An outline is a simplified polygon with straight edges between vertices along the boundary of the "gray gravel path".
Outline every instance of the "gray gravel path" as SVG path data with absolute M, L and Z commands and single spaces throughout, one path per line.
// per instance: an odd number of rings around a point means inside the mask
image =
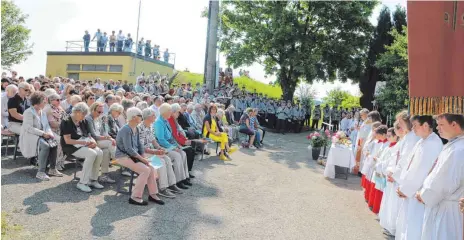
M 265 140 L 267 143 L 265 149 L 256 151 L 241 149 L 232 155 L 233 161 L 223 162 L 214 157 L 195 162 L 193 174 L 198 177 L 193 180 L 195 186 L 173 200 L 166 200 L 166 206 L 150 205 L 146 207 L 132 206 L 127 203 L 128 196 L 115 194 L 115 185 L 108 186 L 103 190 L 96 190 L 88 194 L 79 191 L 71 180 L 71 171 L 65 171 L 67 176 L 40 183 L 34 177 L 37 170 L 26 165 L 26 160 L 21 158 L 14 161 L 10 158 L 2 158 L 1 196 L 2 210 L 10 215 L 12 222 L 23 226 L 16 239 L 368 239 L 372 240 L 385 238 L 376 218 L 367 208 L 363 199 L 358 177 L 352 176 L 347 180 L 342 179 L 326 180 L 323 176 L 323 168 L 310 159 L 307 149 L 306 134 L 295 134 L 279 135 L 268 133 Z M 113 177 L 120 176 L 114 171 Z

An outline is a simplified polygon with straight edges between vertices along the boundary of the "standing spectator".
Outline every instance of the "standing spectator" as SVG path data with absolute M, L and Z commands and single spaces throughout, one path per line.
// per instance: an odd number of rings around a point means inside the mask
M 159 45 L 157 45 L 155 44 L 153 48 L 153 57 L 154 59 L 159 60 Z
M 144 44 L 144 39 L 143 36 L 139 42 L 138 41 L 137 49 L 137 53 L 138 55 L 142 55 L 143 50 L 145 43 Z
M 145 45 L 145 57 L 150 57 L 151 53 L 151 40 L 147 40 L 146 44 Z
M 133 39 L 131 38 L 131 34 L 129 33 L 128 32 L 127 37 L 125 40 L 124 46 L 125 48 L 125 52 L 131 52 L 132 45 L 133 43 Z
M 12 84 L 7 86 L 5 91 L 6 92 L 2 93 L 1 100 L 1 110 L 2 114 L 1 123 L 2 129 L 7 127 L 8 125 L 9 114 L 8 111 L 8 103 L 9 99 L 13 97 L 17 94 L 18 90 L 18 88 L 17 86 Z
M 105 52 L 106 50 L 108 39 L 107 33 L 105 31 L 103 35 L 100 39 L 100 52 Z
M 97 143 L 90 135 L 85 118 L 89 110 L 86 104 L 81 102 L 75 105 L 72 109 L 72 113 L 63 119 L 60 126 L 61 136 L 61 143 L 64 154 L 68 156 L 72 155 L 81 158 L 85 158 L 83 165 L 82 175 L 77 186 L 78 189 L 85 192 L 91 192 L 91 187 L 98 189 L 103 189 L 104 187 L 97 181 L 103 154 L 102 150 L 97 147 Z
M 117 36 L 117 50 L 118 52 L 122 52 L 123 51 L 123 47 L 125 38 L 124 33 L 123 35 L 122 30 L 120 30 L 118 35 Z
M 23 121 L 23 114 L 26 109 L 30 106 L 27 104 L 26 97 L 29 96 L 31 90 L 31 86 L 25 82 L 21 82 L 18 86 L 18 93 L 13 97 L 8 100 L 8 111 L 9 115 L 8 118 L 9 124 L 8 129 L 12 132 L 19 135 L 21 130 L 21 128 Z
M 19 145 L 22 151 L 23 156 L 27 158 L 37 157 L 39 169 L 35 177 L 42 180 L 49 180 L 49 176 L 45 172 L 48 164 L 50 164 L 50 168 L 49 175 L 62 177 L 62 175 L 59 171 L 55 169 L 56 165 L 57 151 L 57 143 L 54 139 L 54 135 L 50 127 L 46 114 L 43 109 L 46 104 L 46 97 L 44 93 L 38 91 L 31 95 L 30 99 L 32 107 L 28 108 L 24 113 L 23 124 L 21 130 Z
M 110 46 L 110 52 L 115 52 L 116 40 L 116 38 L 115 31 L 112 31 L 112 33 L 109 38 Z
M 164 61 L 164 62 L 168 63 L 169 61 L 169 57 L 170 55 L 168 49 L 167 47 L 163 55 Z
M 92 41 L 94 41 L 96 37 L 97 41 L 97 52 L 98 50 L 99 45 L 100 41 L 101 36 L 102 38 L 102 34 L 100 30 L 100 29 L 97 29 L 97 31 L 92 39 Z
M 85 52 L 89 52 L 89 48 L 90 40 L 91 37 L 87 30 L 86 29 L 84 36 L 83 35 L 84 46 L 84 50 Z

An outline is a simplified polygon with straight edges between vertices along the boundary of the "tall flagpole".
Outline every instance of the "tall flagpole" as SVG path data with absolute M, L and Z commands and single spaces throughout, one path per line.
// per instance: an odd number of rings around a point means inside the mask
M 133 70 L 134 75 L 136 75 L 136 66 L 137 60 L 136 62 L 137 56 L 138 53 L 137 53 L 139 45 L 139 30 L 140 20 L 141 4 L 141 0 L 139 0 L 139 4 L 138 17 L 137 29 L 136 38 L 136 46 L 134 59 Z

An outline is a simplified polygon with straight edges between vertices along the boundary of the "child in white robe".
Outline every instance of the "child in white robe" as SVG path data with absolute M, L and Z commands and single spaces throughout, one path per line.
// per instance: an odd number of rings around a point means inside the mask
M 367 158 L 371 152 L 373 152 L 376 145 L 375 142 L 375 129 L 381 125 L 381 123 L 380 122 L 376 122 L 371 125 L 371 131 L 368 136 L 366 142 L 363 147 L 362 151 L 361 166 L 362 166 L 361 171 L 362 176 L 361 181 L 361 185 L 364 189 L 364 196 L 367 203 L 368 200 L 369 192 L 371 185 L 370 178 L 368 177 L 369 165 L 366 165 L 368 159 Z

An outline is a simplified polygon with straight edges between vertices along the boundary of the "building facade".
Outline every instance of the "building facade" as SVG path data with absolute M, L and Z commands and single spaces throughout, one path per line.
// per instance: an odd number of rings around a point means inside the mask
M 62 52 L 51 51 L 47 53 L 46 76 L 61 76 L 75 79 L 76 80 L 92 80 L 99 78 L 104 81 L 111 79 L 116 80 L 126 80 L 135 83 L 137 77 L 143 72 L 147 75 L 159 73 L 161 75 L 171 77 L 174 73 L 174 65 L 172 64 L 157 60 L 143 57 L 130 52 Z

